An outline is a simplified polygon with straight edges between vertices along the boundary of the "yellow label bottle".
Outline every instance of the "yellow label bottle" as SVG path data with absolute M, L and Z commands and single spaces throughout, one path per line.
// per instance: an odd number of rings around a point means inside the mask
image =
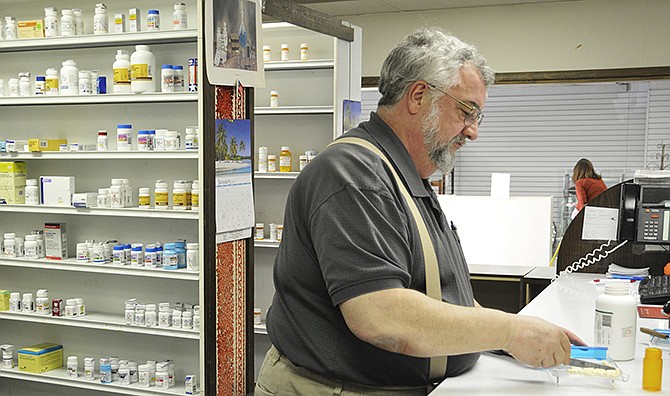
M 279 171 L 282 172 L 291 172 L 292 170 L 292 155 L 288 146 L 284 146 L 281 148 L 280 157 L 280 166 Z

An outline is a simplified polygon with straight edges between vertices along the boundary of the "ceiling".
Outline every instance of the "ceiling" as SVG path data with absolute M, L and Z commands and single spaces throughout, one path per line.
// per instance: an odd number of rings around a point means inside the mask
M 462 8 L 507 5 L 545 3 L 572 1 L 579 1 L 577 0 L 291 0 L 294 2 L 335 17 L 384 13 L 420 11 L 455 8 Z

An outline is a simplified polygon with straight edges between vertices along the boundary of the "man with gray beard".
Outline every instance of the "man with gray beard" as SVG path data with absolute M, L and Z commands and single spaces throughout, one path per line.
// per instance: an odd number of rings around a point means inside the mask
M 473 366 L 482 351 L 503 349 L 523 363 L 539 367 L 550 367 L 569 362 L 571 342 L 583 344 L 573 333 L 535 317 L 519 316 L 479 306 L 473 297 L 468 270 L 460 245 L 449 225 L 427 180 L 437 169 L 448 173 L 453 167 L 456 150 L 477 138 L 488 87 L 493 84 L 494 74 L 476 49 L 437 28 L 422 28 L 409 35 L 390 52 L 381 69 L 379 87 L 382 97 L 370 120 L 346 133 L 311 162 L 294 182 L 286 204 L 283 238 L 274 266 L 275 295 L 267 316 L 268 333 L 273 345 L 265 358 L 255 390 L 255 395 L 425 395 L 446 377 L 461 374 Z

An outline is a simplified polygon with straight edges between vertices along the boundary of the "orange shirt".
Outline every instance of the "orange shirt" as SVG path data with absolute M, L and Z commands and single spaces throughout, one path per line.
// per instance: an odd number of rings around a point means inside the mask
M 598 195 L 608 189 L 602 179 L 584 178 L 576 181 L 575 185 L 577 200 L 576 209 L 580 210 L 589 202 Z

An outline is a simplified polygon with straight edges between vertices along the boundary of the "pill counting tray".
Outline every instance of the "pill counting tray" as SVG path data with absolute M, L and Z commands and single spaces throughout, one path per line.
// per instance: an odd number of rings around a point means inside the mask
M 582 367 L 571 365 L 562 365 L 551 369 L 550 372 L 556 379 L 557 386 L 581 386 L 608 387 L 613 388 L 615 385 L 615 381 L 627 381 L 630 376 L 622 371 L 612 359 L 608 358 L 606 359 L 580 359 L 580 360 L 610 367 L 610 369 L 587 367 Z

